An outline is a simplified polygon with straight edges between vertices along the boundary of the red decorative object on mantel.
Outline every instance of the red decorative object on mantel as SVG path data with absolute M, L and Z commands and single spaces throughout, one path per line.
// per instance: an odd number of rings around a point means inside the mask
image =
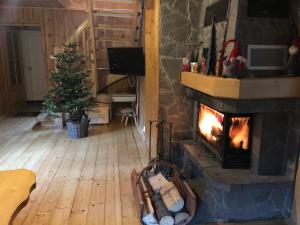
M 229 40 L 224 44 L 223 49 L 219 51 L 220 53 L 218 75 L 221 76 L 231 77 L 235 77 L 239 78 L 241 71 L 245 69 L 246 67 L 246 60 L 241 54 L 241 47 L 239 42 L 235 39 L 230 39 L 232 40 Z M 231 52 L 229 56 L 230 57 L 224 57 L 225 51 L 227 47 L 230 43 L 234 43 L 234 47 Z
M 183 58 L 182 61 L 182 72 L 190 72 L 191 70 L 190 63 L 188 58 Z

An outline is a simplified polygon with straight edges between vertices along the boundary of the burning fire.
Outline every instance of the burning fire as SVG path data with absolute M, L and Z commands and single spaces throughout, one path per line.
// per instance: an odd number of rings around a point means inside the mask
M 241 117 L 237 118 L 231 118 L 231 124 L 229 132 L 230 143 L 230 147 L 238 149 L 248 150 L 249 146 L 249 122 L 250 118 L 248 117 Z
M 206 140 L 210 142 L 216 143 L 220 138 L 223 134 L 223 123 L 224 115 L 204 105 L 200 104 L 199 116 L 198 127 L 201 134 L 205 136 Z

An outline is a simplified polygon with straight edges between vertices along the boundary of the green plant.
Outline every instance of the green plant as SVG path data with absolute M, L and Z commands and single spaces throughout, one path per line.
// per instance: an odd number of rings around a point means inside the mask
M 71 43 L 64 46 L 63 51 L 55 55 L 54 56 L 56 67 L 56 69 L 52 71 L 49 78 L 51 85 L 51 89 L 48 94 L 44 99 L 44 111 L 50 112 L 50 115 L 54 113 L 61 113 L 67 116 L 67 120 L 75 122 L 80 121 L 85 112 L 89 107 L 91 103 L 90 99 L 91 93 L 90 94 L 91 85 L 88 74 L 83 68 L 83 56 L 78 53 L 78 43 Z

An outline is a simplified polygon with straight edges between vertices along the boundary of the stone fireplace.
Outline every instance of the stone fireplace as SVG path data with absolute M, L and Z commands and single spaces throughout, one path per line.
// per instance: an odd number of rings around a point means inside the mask
M 159 113 L 159 118 L 173 123 L 173 129 L 172 162 L 181 165 L 183 160 L 183 167 L 190 176 L 192 185 L 200 196 L 199 210 L 195 219 L 192 224 L 197 224 L 220 221 L 228 222 L 267 219 L 285 218 L 290 216 L 291 211 L 297 158 L 300 147 L 300 79 L 287 78 L 277 79 L 276 74 L 268 72 L 269 78 L 265 78 L 256 72 L 249 71 L 250 76 L 241 80 L 224 79 L 206 76 L 200 81 L 196 80 L 201 74 L 189 74 L 191 86 L 184 85 L 180 74 L 182 58 L 186 56 L 202 42 L 202 47 L 208 47 L 210 35 L 210 27 L 204 27 L 203 22 L 206 8 L 219 0 L 162 0 L 161 5 L 161 20 Z M 245 57 L 248 44 L 288 44 L 291 35 L 289 21 L 285 19 L 260 19 L 246 18 L 247 1 L 232 0 L 227 39 L 236 38 L 241 41 Z M 200 119 L 201 105 L 210 108 L 215 121 L 218 125 L 214 126 L 204 123 L 201 132 L 199 123 Z M 216 33 L 217 49 L 222 48 L 224 36 L 225 22 L 216 23 Z M 240 128 L 243 123 L 247 123 L 246 131 L 236 139 L 231 136 L 236 128 Z M 231 149 L 231 143 L 234 138 L 236 144 L 235 148 Z M 198 90 L 192 86 L 202 85 L 203 90 Z M 229 129 L 233 124 L 235 129 Z
M 290 214 L 292 202 L 295 169 L 299 148 L 299 133 L 300 100 L 296 98 L 266 99 L 231 99 L 211 96 L 192 89 L 186 88 L 186 93 L 189 98 L 194 101 L 194 132 L 193 139 L 181 141 L 181 147 L 185 157 L 184 167 L 190 178 L 196 182 L 195 188 L 200 190 L 199 195 L 201 199 L 199 211 L 193 224 L 221 221 L 227 222 L 266 219 L 287 218 Z M 209 122 L 202 121 L 209 118 Z

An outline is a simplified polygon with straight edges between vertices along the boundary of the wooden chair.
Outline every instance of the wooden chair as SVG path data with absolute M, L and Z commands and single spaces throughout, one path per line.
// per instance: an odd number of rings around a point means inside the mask
M 136 110 L 137 112 L 136 106 L 133 102 L 131 109 L 130 107 L 121 109 L 121 113 L 122 117 L 121 121 L 124 122 L 125 119 L 125 126 L 127 126 L 129 119 L 133 120 L 136 126 L 137 126 L 137 117 Z

